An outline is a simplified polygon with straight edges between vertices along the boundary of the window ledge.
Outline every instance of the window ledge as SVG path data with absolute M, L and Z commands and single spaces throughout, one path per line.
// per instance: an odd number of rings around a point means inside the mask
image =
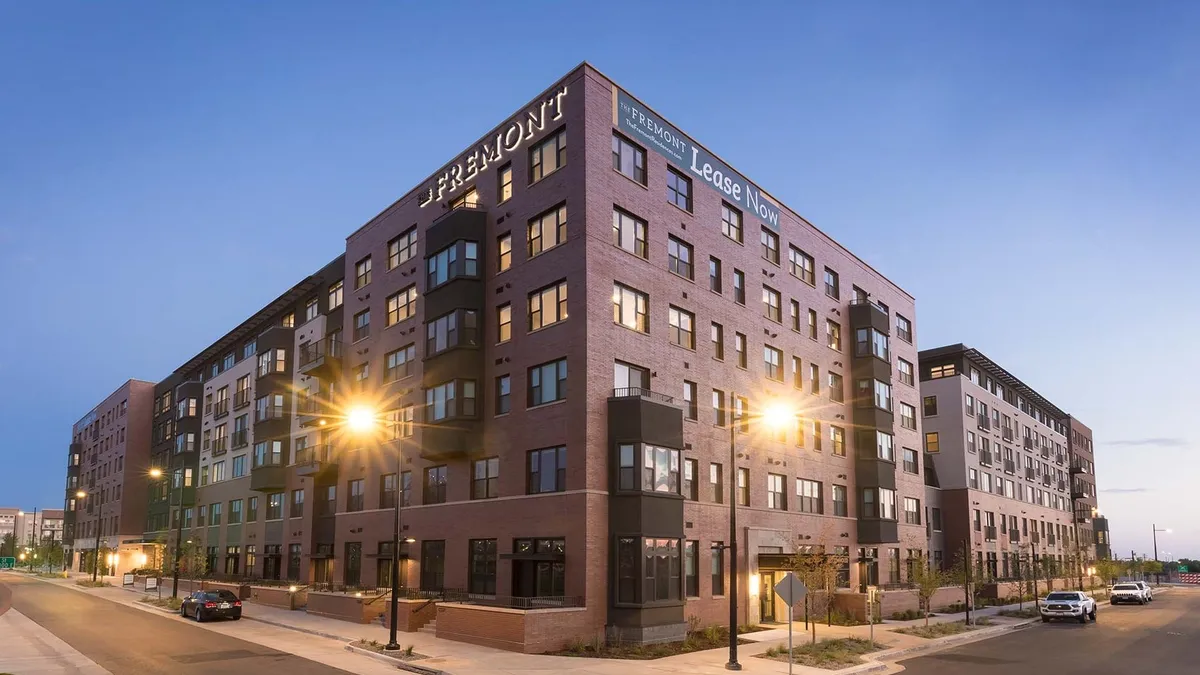
M 557 173 L 568 165 L 564 163 L 555 168 L 554 170 L 548 173 L 544 173 L 541 177 L 527 184 L 527 188 L 538 184 Z M 543 141 L 551 137 L 553 134 L 543 137 Z
M 667 203 L 683 213 L 691 217 L 694 217 L 694 213 L 684 208 L 673 202 L 668 200 Z
M 649 189 L 647 185 L 639 182 L 635 179 L 620 171 L 614 167 L 610 168 L 612 172 L 621 176 L 630 182 L 636 185 L 644 190 L 649 191 Z
M 631 328 L 625 325 L 618 321 L 613 321 L 613 326 L 618 326 L 628 331 L 633 332 L 639 335 L 649 337 L 649 332 L 644 332 L 635 328 Z
M 546 403 L 534 405 L 535 406 L 527 406 L 526 411 L 538 410 L 546 408 L 565 403 L 567 399 L 563 398 L 558 400 Z
M 561 319 L 549 324 L 544 324 L 540 327 L 535 329 L 530 329 L 527 331 L 527 335 L 532 335 L 541 332 L 559 325 L 565 322 L 569 317 Z

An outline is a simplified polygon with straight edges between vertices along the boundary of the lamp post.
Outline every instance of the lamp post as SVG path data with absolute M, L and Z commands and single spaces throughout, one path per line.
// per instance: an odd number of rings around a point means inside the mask
M 1172 531 L 1168 528 L 1162 529 L 1157 528 L 1156 524 L 1152 524 L 1152 533 L 1154 552 L 1154 559 L 1157 563 L 1159 561 L 1157 545 L 1157 533 L 1161 532 L 1165 533 L 1169 533 Z M 1156 584 L 1160 582 L 1159 573 L 1156 571 Z
M 178 587 L 182 540 L 183 508 L 184 510 L 183 499 L 184 476 L 181 474 L 179 481 L 179 512 L 176 520 L 175 535 L 175 545 L 173 549 L 172 584 L 172 598 L 178 598 Z M 162 468 L 150 468 L 149 475 L 153 478 L 167 480 Z M 170 512 L 170 505 L 168 500 L 168 515 Z
M 97 535 L 95 541 L 93 556 L 93 571 L 92 582 L 96 582 L 100 562 L 99 557 L 99 551 L 100 539 L 102 535 L 104 523 L 103 518 L 103 503 L 98 508 L 97 529 Z

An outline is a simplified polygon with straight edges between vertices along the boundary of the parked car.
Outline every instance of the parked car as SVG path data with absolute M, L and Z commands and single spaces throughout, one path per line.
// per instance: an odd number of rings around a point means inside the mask
M 1148 583 L 1144 581 L 1135 582 L 1144 592 L 1145 597 L 1148 602 L 1154 600 L 1152 587 Z
M 185 617 L 193 616 L 197 622 L 201 622 L 216 618 L 226 618 L 234 620 L 240 620 L 242 611 L 242 602 L 231 592 L 227 590 L 206 590 L 193 593 L 182 601 L 180 608 L 181 616 Z
M 1089 619 L 1096 621 L 1096 601 L 1085 593 L 1076 591 L 1050 592 L 1040 603 L 1040 614 L 1043 622 L 1048 622 L 1054 619 L 1074 619 L 1085 624 Z
M 1123 603 L 1144 605 L 1148 601 L 1142 588 L 1135 583 L 1118 583 L 1111 587 L 1110 592 L 1110 604 L 1114 605 Z

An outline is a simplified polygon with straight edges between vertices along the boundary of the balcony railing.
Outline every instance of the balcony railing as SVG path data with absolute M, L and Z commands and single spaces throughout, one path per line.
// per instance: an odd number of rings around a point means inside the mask
M 212 446 L 212 454 L 213 456 L 224 454 L 227 450 L 227 442 L 226 437 L 221 437 L 214 440 Z
M 1015 467 L 1014 460 L 1006 459 L 1004 461 L 1004 471 L 1009 474 L 1015 474 Z
M 1073 475 L 1080 474 L 1086 474 L 1087 470 L 1084 465 L 1080 464 L 1072 463 L 1069 469 L 1069 473 Z
M 326 357 L 336 358 L 338 359 L 342 358 L 342 341 L 326 338 L 319 341 L 306 344 L 301 346 L 299 358 L 299 367 L 303 368 L 318 361 Z
M 214 404 L 213 413 L 213 417 L 221 417 L 227 415 L 229 411 L 229 403 L 228 399 L 217 400 Z
M 1060 481 L 1057 481 L 1057 489 L 1060 491 L 1065 491 L 1066 487 L 1066 482 L 1062 480 L 1058 480 Z
M 992 466 L 993 459 L 991 451 L 980 451 L 979 458 L 980 464 L 987 466 Z
M 1048 459 L 1051 455 L 1049 446 L 1042 445 L 1040 451 L 1040 456 L 1043 458 Z
M 1015 438 L 1011 427 L 1002 427 L 1002 437 L 1004 440 L 1011 441 Z
M 241 408 L 247 405 L 251 402 L 251 392 L 249 389 L 235 391 L 234 404 L 235 409 Z
M 1019 543 L 1020 539 L 1020 531 L 1016 529 L 1009 530 L 1009 543 Z
M 1030 539 L 1034 544 L 1040 543 L 1040 534 L 1036 531 L 1032 531 L 1030 534 Z
M 267 420 L 283 418 L 285 413 L 285 408 L 282 406 L 267 406 L 257 409 L 256 421 L 267 421 Z
M 995 541 L 997 537 L 997 528 L 994 526 L 984 526 L 984 536 L 986 541 Z
M 986 430 L 990 430 L 991 426 L 990 420 L 987 415 L 979 414 L 977 417 L 977 425 L 979 429 Z
M 444 595 L 445 601 L 491 607 L 526 610 L 569 608 L 585 607 L 583 598 L 578 596 L 549 596 L 527 597 L 499 596 L 472 594 L 459 591 L 445 591 Z
M 231 436 L 231 446 L 234 448 L 239 448 L 248 445 L 248 430 L 243 429 L 234 431 Z
M 1035 469 L 1027 467 L 1024 474 L 1027 480 L 1035 480 Z
M 323 444 L 297 449 L 295 457 L 295 463 L 299 465 L 306 464 L 313 464 L 333 461 L 334 457 L 334 446 L 330 444 Z
M 635 387 L 614 388 L 611 398 L 641 398 L 658 402 L 670 405 L 674 405 L 674 398 L 668 395 L 655 392 L 647 388 Z
M 1028 450 L 1032 450 L 1034 446 L 1033 445 L 1033 441 L 1031 437 L 1026 436 L 1023 440 L 1023 447 Z

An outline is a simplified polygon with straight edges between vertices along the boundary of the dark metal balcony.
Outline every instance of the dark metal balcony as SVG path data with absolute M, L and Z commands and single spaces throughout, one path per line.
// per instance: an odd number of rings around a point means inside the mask
M 993 462 L 993 459 L 991 451 L 979 451 L 979 461 L 981 465 L 987 466 L 991 466 Z
M 302 399 L 297 403 L 297 414 L 300 427 L 322 426 L 327 422 L 328 412 L 324 403 L 318 399 L 312 398 Z
M 1048 459 L 1051 455 L 1049 446 L 1043 445 L 1040 449 L 1040 456 L 1045 459 Z
M 248 388 L 243 390 L 239 390 L 235 392 L 234 401 L 234 408 L 239 409 L 250 404 L 251 400 L 251 392 Z
M 1084 489 L 1083 486 L 1073 486 L 1071 490 L 1071 497 L 1073 500 L 1084 499 L 1090 496 Z
M 1075 514 L 1075 522 L 1078 524 L 1086 524 L 1091 523 L 1092 520 L 1090 514 L 1090 510 L 1088 511 L 1080 511 Z
M 1056 535 L 1052 534 L 1047 534 L 1047 544 L 1050 546 L 1057 546 L 1057 540 Z
M 997 538 L 997 530 L 996 526 L 984 526 L 984 535 L 985 541 L 995 541 Z
M 225 454 L 228 450 L 227 445 L 227 437 L 220 437 L 212 440 L 212 455 L 217 456 Z
M 1009 532 L 1009 542 L 1015 544 L 1020 542 L 1020 531 L 1016 529 L 1011 529 Z
M 1015 474 L 1015 467 L 1014 460 L 1006 459 L 1004 461 L 1004 471 L 1009 474 Z
M 977 425 L 979 429 L 984 430 L 990 430 L 991 426 L 991 422 L 987 415 L 979 414 L 977 417 Z
M 1027 436 L 1023 438 L 1023 447 L 1028 450 L 1033 450 L 1033 441 L 1031 437 Z
M 250 489 L 255 491 L 272 492 L 281 490 L 286 487 L 286 467 L 279 465 L 263 465 L 252 468 Z
M 1030 535 L 1030 539 L 1032 543 L 1036 544 L 1040 543 L 1040 536 L 1039 532 L 1035 530 L 1036 531 L 1031 531 Z
M 1057 489 L 1060 491 L 1065 491 L 1066 489 L 1066 484 L 1064 480 L 1061 480 L 1057 481 Z
M 295 460 L 297 474 L 301 476 L 314 476 L 324 474 L 331 471 L 336 472 L 337 468 L 335 448 L 332 444 L 325 444 L 297 449 Z
M 1002 427 L 1002 436 L 1003 440 L 1010 441 L 1014 440 L 1014 435 L 1013 431 L 1011 427 Z
M 334 381 L 340 378 L 342 373 L 343 345 L 341 339 L 327 338 L 301 346 L 298 363 L 300 373 L 306 375 L 313 376 L 326 381 Z
M 668 395 L 651 391 L 650 389 L 637 387 L 614 388 L 611 399 L 632 398 L 641 398 L 669 405 L 674 405 L 673 397 Z
M 248 429 L 242 429 L 240 430 L 235 430 L 231 436 L 231 447 L 236 449 L 248 445 Z
M 214 418 L 220 418 L 229 414 L 229 399 L 223 399 L 214 402 L 213 413 Z
M 1025 470 L 1024 475 L 1027 480 L 1035 480 L 1035 469 L 1028 466 Z

